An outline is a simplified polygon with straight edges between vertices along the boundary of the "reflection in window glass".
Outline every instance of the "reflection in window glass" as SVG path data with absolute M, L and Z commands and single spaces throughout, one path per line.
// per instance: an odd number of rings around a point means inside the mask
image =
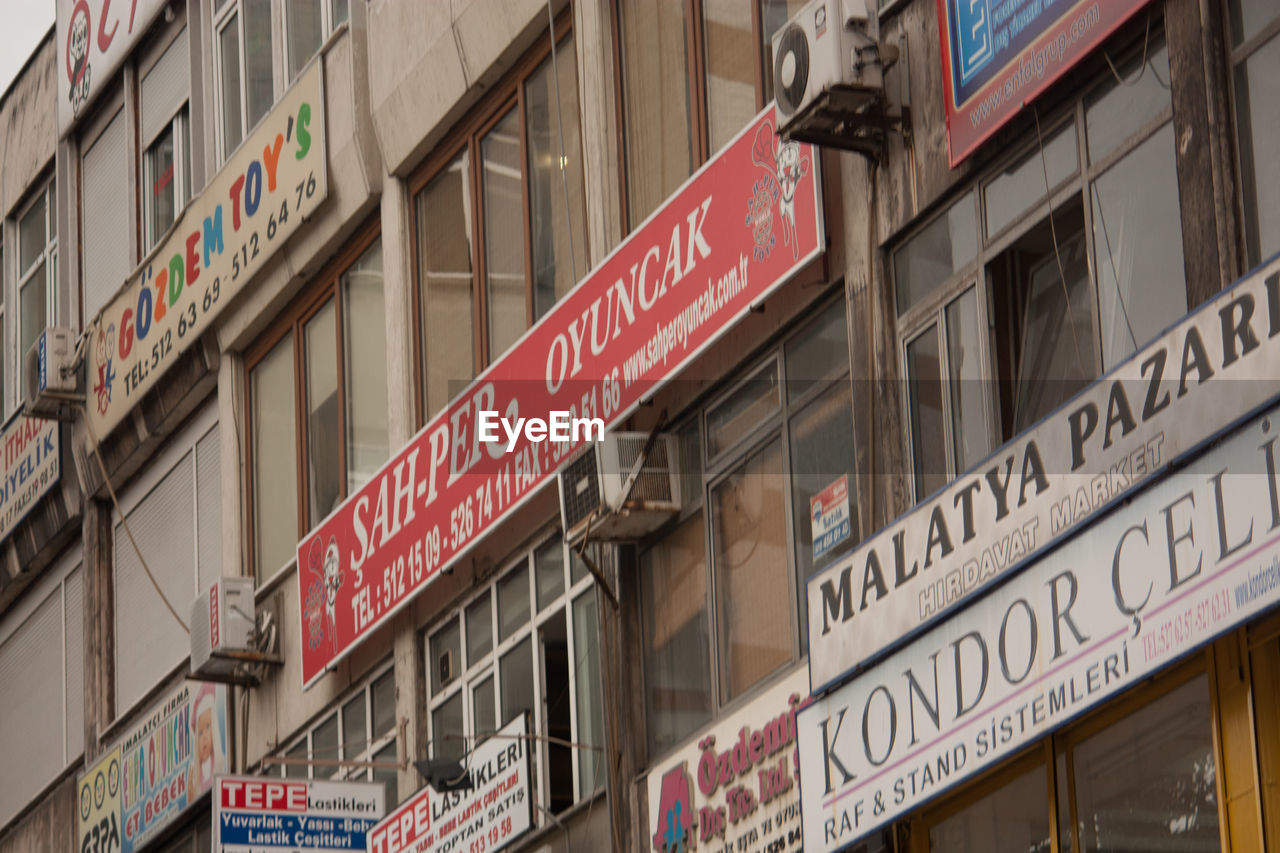
M 25 356 L 47 324 L 47 291 L 44 265 L 42 261 L 20 287 L 19 298 L 19 353 L 25 361 Z M 26 392 L 27 374 L 23 369 L 21 378 L 23 392 Z
M 656 755 L 667 751 L 711 718 L 712 704 L 708 616 L 706 606 L 707 584 L 702 512 L 698 512 L 682 523 L 641 557 L 640 573 L 644 624 L 645 708 L 650 753 Z
M 1152 851 L 1219 850 L 1218 810 L 1208 677 L 1201 675 L 1088 739 L 1073 749 L 1077 823 L 1081 851 L 1141 850 Z
M 1276 9 L 1271 0 L 1231 0 L 1228 4 L 1232 26 L 1233 44 L 1238 45 L 1255 35 L 1263 26 L 1275 17 Z
M 224 157 L 238 146 L 243 137 L 241 90 L 239 32 L 237 17 L 233 14 L 218 35 L 221 76 L 222 98 L 222 121 Z
M 529 621 L 530 613 L 528 574 L 527 564 L 523 564 L 519 569 L 510 573 L 498 583 L 498 594 L 499 642 L 505 640 Z
M 272 68 L 271 23 L 271 0 L 242 0 L 245 38 L 245 54 L 248 122 L 247 126 L 251 129 L 269 111 L 274 99 Z
M 921 500 L 943 486 L 948 478 L 945 451 L 943 408 L 943 390 L 937 325 L 931 325 L 926 331 L 907 345 L 907 367 L 908 401 L 911 435 L 913 471 L 916 501 Z
M 325 517 L 338 503 L 341 493 L 340 471 L 336 463 L 339 458 L 340 438 L 338 428 L 338 386 L 336 346 L 336 308 L 330 299 L 319 312 L 304 325 L 306 365 L 307 440 L 309 499 L 309 520 L 316 521 Z
M 338 721 L 336 711 L 322 722 L 314 731 L 312 737 L 312 758 L 325 761 L 332 761 L 338 758 Z M 330 777 L 334 772 L 333 767 L 321 767 L 317 766 L 314 775 L 318 777 Z
M 492 628 L 490 606 L 490 594 L 486 592 L 466 609 L 467 667 L 472 666 L 489 653 L 492 643 Z
M 287 335 L 253 369 L 250 377 L 252 416 L 252 443 L 254 490 L 254 563 L 259 583 L 293 558 L 298 535 L 294 411 L 294 372 L 292 336 Z
M 849 362 L 848 335 L 845 313 L 845 304 L 843 300 L 835 303 L 785 345 L 785 356 L 788 400 L 795 401 L 821 381 L 848 370 Z
M 347 494 L 352 493 L 368 482 L 389 455 L 389 441 L 387 423 L 387 385 L 385 348 L 367 344 L 384 340 L 386 319 L 384 306 L 381 244 L 379 239 L 341 276 L 340 285 L 343 300 L 344 344 L 344 372 L 347 485 Z
M 979 321 L 976 287 L 971 287 L 946 308 L 949 388 L 951 393 L 951 414 L 954 458 L 956 472 L 966 471 L 986 456 L 991 448 L 986 409 L 987 386 L 983 379 L 981 340 L 984 330 Z
M 302 68 L 319 49 L 322 41 L 322 8 L 319 2 L 297 2 L 285 4 L 286 20 L 286 33 L 289 63 L 289 81 L 293 80 Z
M 455 392 L 474 376 L 472 326 L 472 202 L 468 181 L 468 156 L 465 148 L 442 172 L 434 177 L 417 197 L 417 248 L 422 311 L 421 329 L 424 418 L 428 419 L 443 408 Z
M 573 601 L 575 681 L 577 696 L 577 731 L 574 741 L 587 747 L 579 751 L 579 797 L 586 797 L 605 783 L 602 772 L 602 749 L 606 747 L 600 686 L 600 660 L 596 598 L 595 590 L 591 588 Z M 599 751 L 588 747 L 599 747 Z
M 1126 84 L 1114 82 L 1101 94 L 1087 104 L 1085 112 L 1086 133 L 1090 162 L 1098 162 L 1170 105 L 1170 79 L 1167 47 L 1162 45 L 1150 53 L 1145 66 L 1139 68 L 1140 56 L 1119 71 Z
M 519 119 L 514 107 L 481 141 L 482 180 L 486 273 L 489 319 L 489 359 L 495 359 L 517 340 L 526 327 L 524 244 L 522 237 L 524 232 Z
M 929 845 L 931 850 L 949 853 L 1025 853 L 1050 850 L 1050 836 L 1047 787 L 1044 767 L 1036 767 L 929 828 Z
M 510 651 L 501 657 L 500 666 L 501 706 L 502 710 L 500 726 L 509 722 L 522 712 L 528 712 L 531 728 L 533 724 L 534 687 L 531 637 L 526 636 Z
M 349 16 L 348 0 L 332 0 L 331 12 L 331 16 L 334 28 L 347 21 Z
M 308 744 L 305 737 L 286 752 L 286 757 L 292 760 L 284 766 L 284 775 L 288 778 L 304 779 L 309 777 L 309 768 L 306 762 L 308 758 Z
M 373 722 L 373 736 L 377 738 L 394 733 L 395 725 L 395 695 L 394 670 L 389 670 L 374 682 L 371 693 L 372 714 Z
M 572 38 L 567 38 L 557 46 L 555 64 L 548 58 L 526 83 L 525 109 L 531 234 L 534 317 L 539 319 L 586 274 L 588 266 L 584 182 L 582 164 L 580 123 L 578 110 L 576 63 Z M 553 70 L 558 71 L 560 99 L 558 114 L 555 104 L 556 87 Z M 561 124 L 568 150 L 561 150 Z
M 397 770 L 385 767 L 374 768 L 372 776 L 375 783 L 380 782 L 384 785 L 386 810 L 390 811 L 399 803 Z M 399 761 L 397 753 L 397 742 L 393 740 L 373 755 L 373 761 L 386 764 L 394 764 Z
M 149 215 L 149 234 L 151 246 L 157 241 L 173 223 L 177 205 L 174 158 L 175 150 L 174 125 L 170 123 L 146 153 L 146 191 L 150 194 Z
M 716 152 L 744 127 L 756 113 L 756 71 L 753 55 L 756 49 L 753 33 L 751 4 L 737 0 L 702 0 L 705 53 L 708 126 L 711 152 Z
M 961 269 L 974 258 L 978 247 L 978 240 L 973 195 L 971 190 L 895 253 L 893 259 L 898 314 L 903 314 L 931 292 L 939 284 Z
M 366 725 L 366 694 L 363 690 L 342 707 L 343 758 L 349 760 L 354 759 L 363 751 L 368 748 Z
M 564 592 L 564 578 L 563 547 L 560 541 L 556 540 L 545 545 L 536 551 L 534 555 L 537 608 L 540 612 Z
M 36 262 L 41 259 L 46 243 L 46 210 L 47 198 L 46 193 L 42 191 L 37 196 L 32 205 L 19 221 L 19 274 L 25 273 Z
M 432 711 L 431 729 L 432 735 L 432 754 L 438 758 L 460 758 L 469 750 L 464 738 L 463 711 L 463 694 L 458 692 Z
M 1047 169 L 1048 185 L 1052 189 L 1076 172 L 1078 165 L 1075 127 L 1073 123 L 1045 141 L 1043 155 L 1038 147 L 986 186 L 985 197 L 988 236 L 997 234 L 1017 217 L 1046 196 L 1045 173 Z
M 720 658 L 721 692 L 723 701 L 729 701 L 792 658 L 791 579 L 777 568 L 786 565 L 787 545 L 782 450 L 777 439 L 751 457 L 711 491 Z
M 780 396 L 777 360 L 771 360 L 707 413 L 708 456 L 715 456 L 744 436 L 780 407 Z
M 495 710 L 494 681 L 491 676 L 486 678 L 474 688 L 472 704 L 474 723 L 474 730 L 478 740 L 496 731 Z
M 628 205 L 630 226 L 637 226 L 692 173 L 694 158 L 690 111 L 687 40 L 683 0 L 620 0 L 617 11 L 620 31 Z
M 1172 124 L 1167 124 L 1100 177 L 1092 186 L 1094 246 L 1098 287 L 1104 370 L 1110 368 L 1187 313 L 1180 214 Z

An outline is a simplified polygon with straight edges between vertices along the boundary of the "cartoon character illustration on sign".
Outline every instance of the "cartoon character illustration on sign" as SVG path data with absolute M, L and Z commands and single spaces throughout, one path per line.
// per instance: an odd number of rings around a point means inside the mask
M 98 374 L 94 388 L 97 401 L 97 408 L 100 415 L 105 413 L 111 401 L 111 389 L 115 376 L 112 366 L 111 354 L 114 349 L 115 341 L 115 324 L 110 324 L 104 329 L 100 328 L 95 345 L 95 350 L 97 358 Z
M 68 29 L 65 59 L 66 69 L 70 85 L 69 98 L 74 115 L 78 113 L 88 96 L 91 74 L 88 59 L 91 23 L 87 0 L 79 0 L 74 7 Z
M 219 722 L 216 711 L 216 690 L 213 684 L 203 684 L 197 693 L 190 722 L 195 744 L 195 753 L 187 776 L 187 802 L 191 803 L 203 792 L 210 789 L 214 780 L 214 773 L 225 767 L 222 752 L 222 742 L 218 730 Z
M 772 122 L 767 121 L 758 128 L 752 147 L 752 162 L 766 171 L 766 176 L 754 185 L 748 208 L 747 224 L 752 226 L 755 243 L 754 254 L 757 260 L 763 260 L 771 251 L 775 242 L 772 232 L 772 202 L 776 200 L 784 244 L 791 246 L 794 259 L 798 259 L 799 249 L 795 216 L 795 197 L 798 186 L 810 169 L 810 158 L 803 154 L 799 143 L 779 140 L 775 135 Z
M 694 818 L 689 777 L 683 761 L 663 775 L 661 782 L 656 831 L 652 840 L 654 850 L 658 853 L 687 853 L 694 848 Z
M 336 613 L 337 595 L 345 579 L 345 574 L 341 568 L 339 551 L 336 538 L 331 536 L 327 548 L 323 544 L 323 540 L 318 537 L 313 541 L 308 552 L 308 568 L 317 577 L 308 588 L 305 612 L 309 630 L 309 646 L 316 649 L 327 633 L 335 653 L 337 649 L 336 630 Z

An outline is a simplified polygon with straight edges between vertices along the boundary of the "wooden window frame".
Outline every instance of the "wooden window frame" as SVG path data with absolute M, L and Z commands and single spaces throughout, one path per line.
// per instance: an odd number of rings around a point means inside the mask
M 702 0 L 683 0 L 683 15 L 687 35 L 686 49 L 687 89 L 690 99 L 690 119 L 693 138 L 691 173 L 696 172 L 711 157 L 706 68 L 705 8 Z M 621 34 L 622 18 L 618 0 L 610 0 L 609 6 L 614 74 L 614 97 L 618 155 L 620 167 L 618 171 L 620 214 L 624 235 L 640 223 L 630 221 L 629 205 L 625 90 L 623 84 L 622 38 Z M 750 0 L 752 21 L 753 57 L 756 112 L 765 107 L 765 57 L 760 0 Z
M 340 473 L 339 499 L 349 496 L 346 459 L 346 409 L 347 395 L 345 369 L 344 312 L 338 285 L 351 267 L 381 236 L 380 220 L 375 217 L 355 234 L 339 252 L 287 306 L 245 352 L 243 389 L 245 444 L 245 537 L 252 576 L 257 577 L 259 587 L 268 584 L 281 567 L 256 565 L 256 534 L 255 527 L 256 497 L 253 479 L 254 466 L 252 373 L 272 350 L 287 337 L 292 337 L 295 482 L 298 528 L 295 535 L 299 540 L 319 519 L 310 519 L 308 500 L 310 482 L 307 468 L 306 391 L 306 352 L 301 335 L 307 323 L 332 299 L 335 311 L 339 452 L 337 463 Z
M 472 376 L 476 376 L 503 353 L 493 353 L 490 348 L 490 333 L 481 148 L 482 139 L 513 109 L 517 111 L 520 142 L 522 221 L 526 330 L 535 322 L 532 224 L 531 219 L 527 132 L 525 118 L 525 88 L 528 81 L 551 55 L 551 38 L 548 30 L 447 134 L 409 179 L 409 233 L 412 285 L 414 388 L 416 422 L 421 426 L 437 412 L 427 412 L 424 388 L 424 356 L 423 287 L 420 260 L 418 198 L 431 182 L 446 171 L 460 153 L 467 152 L 466 187 L 472 201 L 469 217 L 471 276 Z M 574 37 L 571 12 L 567 9 L 556 16 L 554 29 L 557 48 Z

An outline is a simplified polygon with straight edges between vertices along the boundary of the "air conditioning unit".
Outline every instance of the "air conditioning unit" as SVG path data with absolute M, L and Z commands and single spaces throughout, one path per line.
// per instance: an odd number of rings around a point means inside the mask
M 585 537 L 601 541 L 633 541 L 651 533 L 680 511 L 681 504 L 678 444 L 674 436 L 661 434 L 655 437 L 647 457 L 637 470 L 636 465 L 651 435 L 643 432 L 618 432 L 607 434 L 564 468 L 559 475 L 561 514 L 566 540 L 575 545 Z M 634 472 L 634 480 L 628 492 L 627 485 Z
M 71 329 L 50 327 L 42 331 L 25 354 L 24 361 L 25 396 L 24 402 L 27 415 L 63 420 L 74 420 L 76 406 L 83 401 L 77 393 L 78 370 L 75 364 L 76 336 Z
M 249 577 L 222 577 L 193 602 L 190 621 L 191 669 L 193 675 L 216 680 L 230 680 L 243 669 L 243 664 L 260 658 L 254 646 L 255 626 L 254 579 Z
M 870 6 L 877 0 L 811 0 L 772 37 L 775 116 L 778 132 L 786 138 L 861 151 L 879 150 L 887 123 L 883 116 L 883 70 L 897 58 L 896 47 L 878 44 L 878 18 Z

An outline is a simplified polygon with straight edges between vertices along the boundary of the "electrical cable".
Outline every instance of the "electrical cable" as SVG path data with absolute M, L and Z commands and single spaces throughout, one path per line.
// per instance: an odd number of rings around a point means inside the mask
M 82 403 L 80 407 L 85 416 L 84 421 L 93 445 L 93 449 L 109 495 L 122 525 L 147 577 L 158 595 L 175 620 L 186 634 L 190 635 L 190 630 L 187 624 L 180 616 L 158 583 L 141 552 L 117 497 L 101 454 L 101 448 L 86 407 Z

